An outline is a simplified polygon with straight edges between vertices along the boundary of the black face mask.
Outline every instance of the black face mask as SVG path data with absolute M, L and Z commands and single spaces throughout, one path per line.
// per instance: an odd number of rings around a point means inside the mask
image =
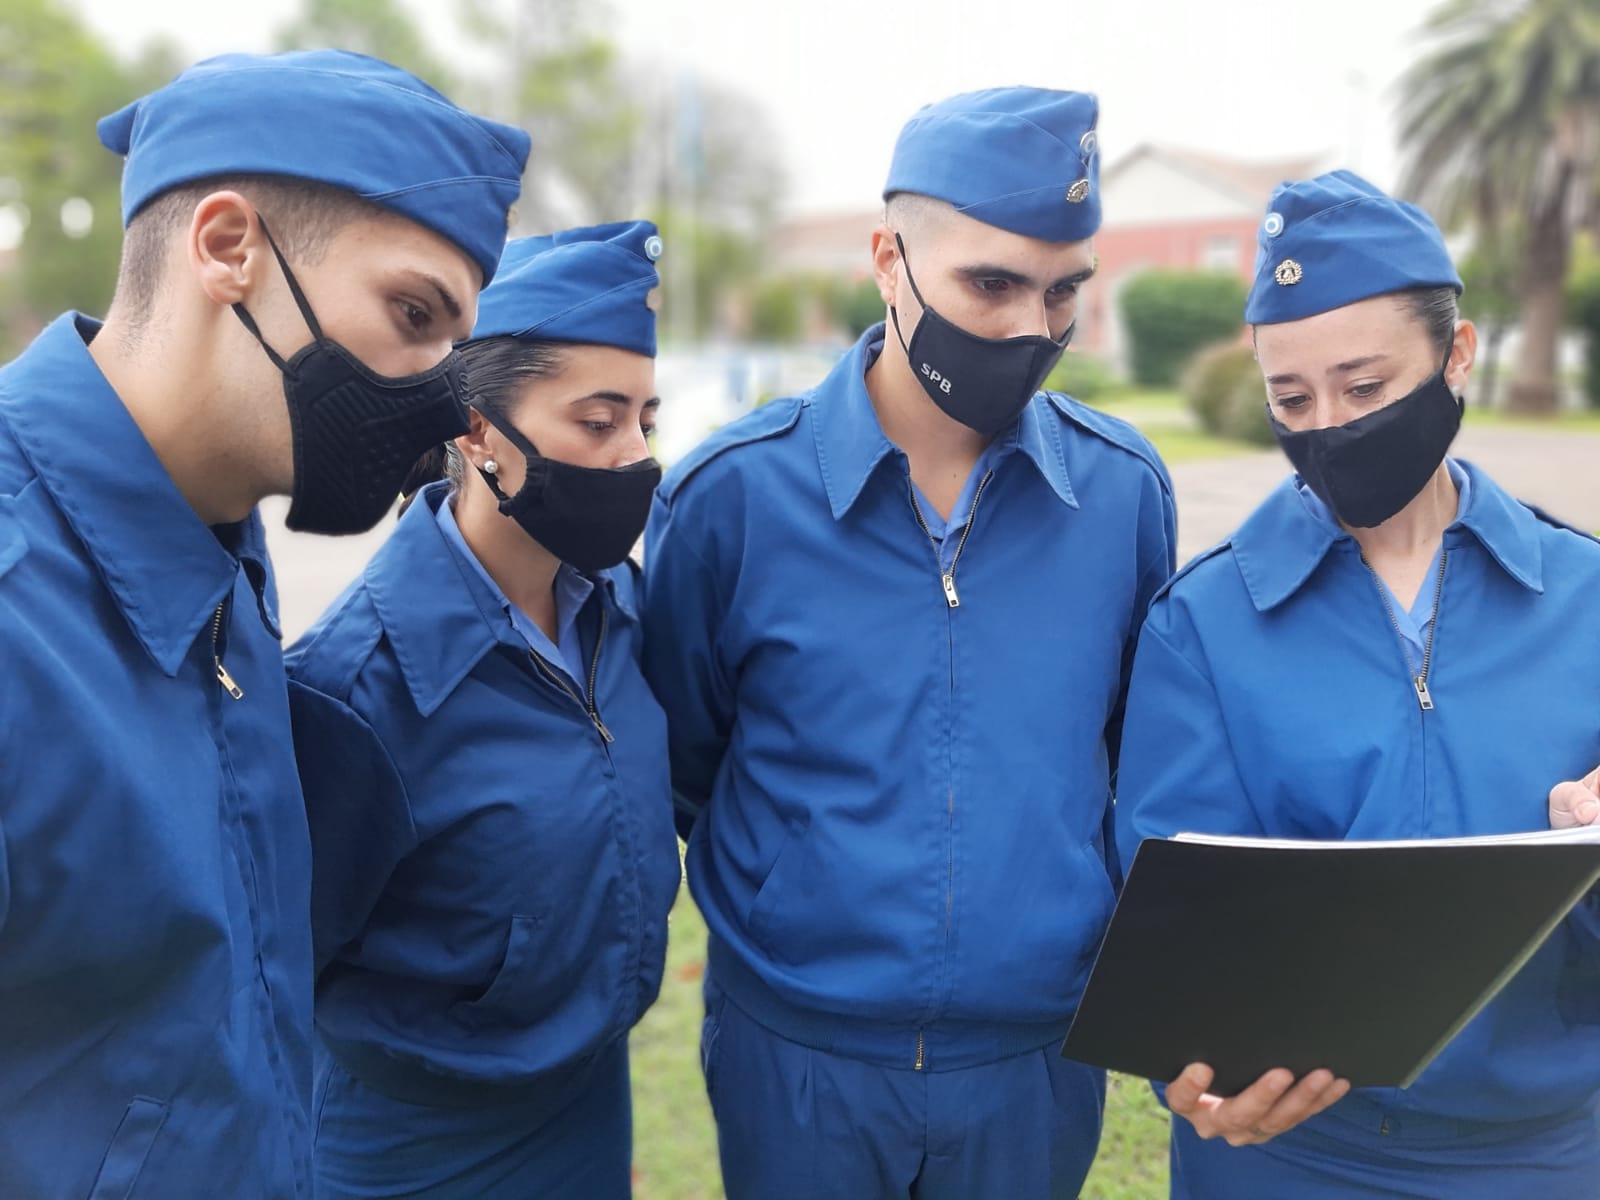
M 293 441 L 293 491 L 286 523 L 290 529 L 323 534 L 357 534 L 374 526 L 393 504 L 412 465 L 423 452 L 463 434 L 469 429 L 459 354 L 454 350 L 432 370 L 404 377 L 385 377 L 374 372 L 341 345 L 325 336 L 295 277 L 263 222 L 262 226 L 313 340 L 286 362 L 267 342 L 243 304 L 233 305 L 236 314 L 282 373 Z
M 653 457 L 619 468 L 589 468 L 545 458 L 517 428 L 481 407 L 479 413 L 525 456 L 526 472 L 522 486 L 514 496 L 507 496 L 494 475 L 478 467 L 479 473 L 498 499 L 499 512 L 513 519 L 539 544 L 562 561 L 589 573 L 621 564 L 645 528 L 655 490 L 663 474 Z
M 1074 329 L 1070 326 L 1059 341 L 1037 335 L 992 340 L 972 334 L 947 321 L 927 304 L 914 281 L 900 236 L 895 238 L 913 294 L 924 311 L 908 343 L 901 332 L 896 309 L 891 306 L 890 314 L 908 360 L 930 398 L 946 415 L 988 437 L 1006 428 L 1019 417 L 1069 344 Z
M 1390 405 L 1341 426 L 1293 432 L 1268 416 L 1280 446 L 1304 481 L 1346 527 L 1373 528 L 1394 516 L 1421 492 L 1440 465 L 1461 424 L 1463 404 L 1449 389 L 1442 368 L 1415 390 Z

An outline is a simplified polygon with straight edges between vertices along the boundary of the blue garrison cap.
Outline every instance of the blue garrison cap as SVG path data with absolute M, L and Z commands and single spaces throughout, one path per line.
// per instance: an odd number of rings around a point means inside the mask
M 175 81 L 100 120 L 97 131 L 104 146 L 126 157 L 122 188 L 125 224 L 149 201 L 176 186 L 211 178 L 255 174 L 290 177 L 340 187 L 435 231 L 459 246 L 479 264 L 486 283 L 493 275 L 506 238 L 509 209 L 518 197 L 531 140 L 524 131 L 470 114 L 404 70 L 365 56 L 332 49 L 269 55 L 230 54 L 208 59 L 183 72 Z
M 1393 199 L 1356 174 L 1341 169 L 1307 181 L 1284 183 L 1275 190 L 1260 228 L 1253 282 L 1246 302 L 1245 321 L 1253 325 L 1297 320 L 1375 296 L 1412 288 L 1451 286 L 1460 294 L 1463 286 L 1435 223 L 1419 206 Z
M 1101 222 L 1097 134 L 1098 102 L 1094 95 L 1027 87 L 1008 87 L 965 93 L 922 108 L 902 129 L 896 145 L 883 197 L 907 191 L 944 200 L 969 217 L 1022 235 L 1055 242 L 1081 241 L 1095 234 Z
M 655 311 L 659 276 L 654 263 L 662 254 L 662 241 L 655 225 L 645 220 L 566 230 L 550 236 L 519 238 L 507 244 L 498 280 L 481 294 L 472 340 L 501 336 L 614 346 L 652 357 L 656 354 Z

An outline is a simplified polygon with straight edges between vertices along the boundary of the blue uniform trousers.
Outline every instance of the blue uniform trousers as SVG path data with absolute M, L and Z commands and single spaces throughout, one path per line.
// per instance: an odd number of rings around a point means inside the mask
M 1078 1195 L 1098 1145 L 1105 1097 L 1105 1073 L 1060 1057 L 1058 1043 L 980 1066 L 941 1072 L 883 1067 L 804 1046 L 769 1031 L 732 1004 L 709 977 L 701 1056 L 716 1123 L 727 1200 L 1072 1200 Z
M 597 1056 L 581 1088 L 552 1097 L 532 1091 L 519 1100 L 486 1088 L 483 1104 L 423 1105 L 389 1097 L 353 1077 L 324 1051 L 319 1051 L 314 1094 L 316 1125 L 314 1152 L 318 1200 L 369 1200 L 380 1196 L 435 1200 L 627 1200 L 631 1195 L 631 1102 L 626 1039 L 620 1039 Z

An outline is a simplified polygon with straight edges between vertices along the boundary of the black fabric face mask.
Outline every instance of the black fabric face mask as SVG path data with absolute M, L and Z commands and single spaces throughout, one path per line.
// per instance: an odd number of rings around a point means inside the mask
M 1391 404 L 1344 425 L 1305 431 L 1290 431 L 1269 414 L 1272 429 L 1282 449 L 1304 481 L 1346 527 L 1373 528 L 1394 516 L 1419 494 L 1440 466 L 1461 425 L 1463 404 L 1446 383 L 1443 366 L 1414 391 Z
M 262 227 L 314 341 L 286 361 L 268 344 L 243 304 L 234 304 L 234 311 L 282 374 L 293 439 L 293 486 L 286 524 L 292 530 L 326 534 L 353 534 L 373 528 L 395 501 L 412 465 L 424 451 L 460 436 L 469 429 L 459 352 L 453 351 L 431 371 L 402 377 L 385 377 L 374 372 L 343 346 L 325 336 L 291 269 L 263 223 Z
M 589 468 L 545 458 L 517 428 L 481 407 L 477 411 L 525 456 L 525 480 L 515 495 L 507 496 L 494 475 L 478 467 L 479 473 L 496 496 L 500 513 L 515 520 L 533 539 L 562 561 L 591 574 L 622 563 L 645 528 L 656 488 L 663 474 L 653 457 L 619 468 Z
M 927 304 L 913 278 L 900 236 L 896 233 L 896 241 L 912 291 L 924 311 L 908 343 L 900 329 L 897 311 L 891 305 L 890 314 L 908 360 L 930 398 L 946 415 L 988 437 L 1006 428 L 1019 417 L 1071 341 L 1073 330 L 1070 326 L 1059 341 L 1038 334 L 1002 339 L 981 338 L 949 322 Z

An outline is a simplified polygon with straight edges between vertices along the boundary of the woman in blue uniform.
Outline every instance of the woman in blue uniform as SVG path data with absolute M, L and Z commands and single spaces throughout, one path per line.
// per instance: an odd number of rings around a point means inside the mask
M 645 442 L 654 420 L 654 301 L 660 240 L 643 221 L 511 242 L 463 352 L 472 428 L 437 456 L 432 475 L 359 579 L 290 653 L 291 704 L 313 840 L 313 913 L 320 1053 L 314 1096 L 318 1196 L 609 1200 L 630 1195 L 631 1128 L 627 1033 L 656 997 L 663 967 L 667 917 L 680 877 L 667 771 L 665 719 L 640 674 L 634 571 L 625 558 L 644 526 L 659 471 Z
M 1153 606 L 1139 643 L 1121 757 L 1118 833 L 1125 862 L 1142 838 L 1190 830 L 1223 834 L 1324 839 L 1426 838 L 1542 829 L 1553 783 L 1585 774 L 1600 755 L 1600 544 L 1511 498 L 1478 468 L 1445 456 L 1458 428 L 1477 338 L 1455 309 L 1461 285 L 1433 221 L 1345 171 L 1279 188 L 1261 228 L 1256 275 L 1247 305 L 1276 435 L 1296 470 L 1227 541 L 1186 567 Z M 1318 1071 L 1290 1089 L 1288 1072 L 1274 1072 L 1229 1102 L 1204 1095 L 1210 1070 L 1195 1064 L 1166 1090 L 1173 1111 L 1172 1172 L 1174 1197 L 1274 1200 L 1352 1196 L 1588 1200 L 1600 1193 L 1600 921 L 1587 901 L 1409 1089 L 1356 1090 L 1304 1121 L 1308 1091 L 1321 1102 L 1344 1088 Z

